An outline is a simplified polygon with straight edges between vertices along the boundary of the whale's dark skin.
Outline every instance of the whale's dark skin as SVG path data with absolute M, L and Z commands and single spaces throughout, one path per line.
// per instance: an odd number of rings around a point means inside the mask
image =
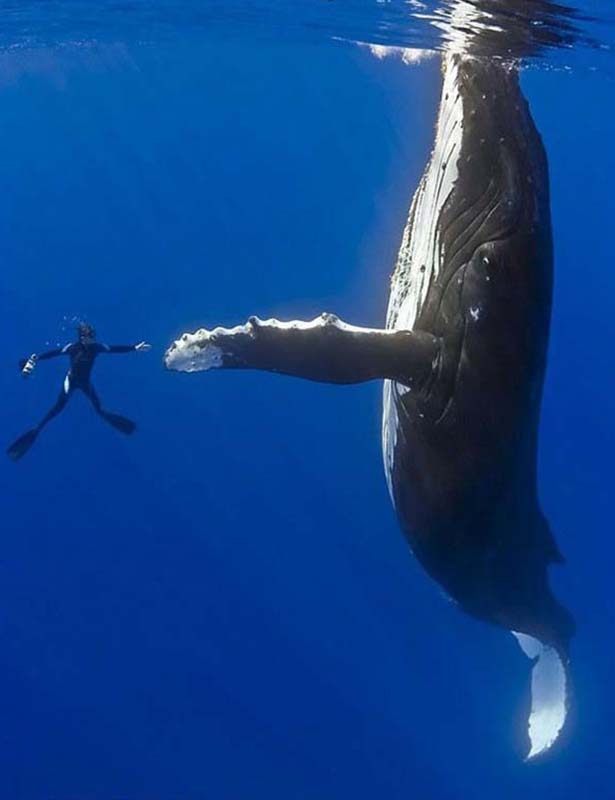
M 550 322 L 553 262 L 547 162 L 542 142 L 520 90 L 517 71 L 496 61 L 458 58 L 458 86 L 463 98 L 463 131 L 456 184 L 441 211 L 437 226 L 441 234 L 440 269 L 418 313 L 413 330 L 428 332 L 442 342 L 437 367 L 419 391 L 403 393 L 394 382 L 390 390 L 398 422 L 390 480 L 392 495 L 400 521 L 413 550 L 428 572 L 471 614 L 509 629 L 526 633 L 565 652 L 574 626 L 569 615 L 554 599 L 547 582 L 547 564 L 562 560 L 538 501 L 536 479 L 537 435 Z M 402 264 L 393 280 L 404 280 Z M 395 326 L 394 311 L 388 323 Z
M 455 75 L 454 98 L 444 91 L 439 118 L 447 117 L 457 96 L 457 116 L 439 150 L 455 160 L 455 179 L 444 194 L 448 163 L 432 158 L 412 208 L 406 240 L 392 281 L 392 297 L 385 331 L 353 328 L 326 314 L 310 323 L 281 323 L 253 318 L 244 326 L 187 334 L 169 348 L 164 361 L 168 368 L 188 371 L 217 368 L 258 368 L 319 381 L 349 383 L 379 378 L 390 380 L 385 393 L 384 439 L 389 485 L 400 523 L 417 559 L 467 613 L 510 630 L 527 634 L 556 649 L 565 664 L 574 622 L 551 594 L 547 577 L 548 564 L 562 560 L 538 501 L 536 468 L 538 427 L 550 321 L 553 261 L 547 162 L 543 145 L 520 89 L 516 69 L 498 60 L 449 55 L 444 62 L 445 75 Z M 432 270 L 415 257 L 404 256 L 421 237 L 431 237 Z M 420 198 L 429 175 L 435 188 L 431 215 L 419 217 Z M 420 298 L 409 317 L 407 311 L 413 293 Z

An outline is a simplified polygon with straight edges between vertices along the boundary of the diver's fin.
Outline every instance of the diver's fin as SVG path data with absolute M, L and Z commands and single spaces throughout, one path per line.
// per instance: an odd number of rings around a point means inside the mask
M 512 632 L 526 656 L 533 660 L 531 687 L 531 710 L 528 723 L 528 733 L 530 741 L 530 749 L 526 757 L 528 761 L 548 751 L 558 738 L 565 724 L 569 702 L 569 681 L 567 671 L 567 659 L 554 647 L 543 643 L 533 637 L 522 633 Z
M 22 458 L 34 443 L 38 435 L 38 429 L 32 429 L 24 434 L 11 444 L 7 450 L 7 454 L 13 461 L 17 461 Z
M 119 431 L 127 435 L 133 434 L 136 428 L 136 423 L 129 419 L 118 414 L 108 412 L 104 412 L 102 415 L 107 422 Z
M 246 324 L 227 329 L 199 330 L 193 334 L 185 334 L 168 349 L 165 355 L 165 366 L 169 369 L 187 372 L 201 371 L 213 368 L 256 369 L 290 375 L 314 381 L 341 384 L 350 384 L 376 379 L 391 379 L 411 387 L 420 386 L 431 376 L 439 358 L 440 340 L 430 334 L 419 331 L 362 328 L 345 323 L 332 314 L 325 313 L 310 321 L 281 322 L 275 319 L 261 320 L 252 316 Z

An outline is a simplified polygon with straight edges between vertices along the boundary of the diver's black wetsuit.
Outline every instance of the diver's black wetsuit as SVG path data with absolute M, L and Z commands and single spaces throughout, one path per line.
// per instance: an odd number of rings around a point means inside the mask
M 100 401 L 90 379 L 93 366 L 98 355 L 102 353 L 128 353 L 140 349 L 143 345 L 116 345 L 110 346 L 90 339 L 84 340 L 80 339 L 61 348 L 51 350 L 34 357 L 36 362 L 46 360 L 66 354 L 70 360 L 70 366 L 64 380 L 62 389 L 55 404 L 35 428 L 29 431 L 18 439 L 8 448 L 7 453 L 14 461 L 20 459 L 34 442 L 38 434 L 46 424 L 63 410 L 73 392 L 78 389 L 88 397 L 97 413 L 107 422 L 122 433 L 132 434 L 137 425 L 128 418 L 109 412 L 102 408 Z M 25 364 L 25 360 L 20 363 L 21 368 Z
M 62 355 L 68 355 L 70 359 L 70 366 L 64 381 L 62 390 L 55 404 L 39 424 L 38 430 L 63 410 L 70 396 L 74 390 L 79 389 L 88 397 L 97 413 L 115 427 L 125 433 L 130 433 L 134 431 L 135 425 L 132 421 L 118 415 L 109 413 L 102 409 L 99 398 L 91 383 L 90 378 L 94 363 L 99 353 L 126 353 L 136 350 L 136 345 L 108 345 L 93 341 L 85 342 L 78 341 L 60 348 L 48 351 L 38 356 L 37 361 L 46 360 Z

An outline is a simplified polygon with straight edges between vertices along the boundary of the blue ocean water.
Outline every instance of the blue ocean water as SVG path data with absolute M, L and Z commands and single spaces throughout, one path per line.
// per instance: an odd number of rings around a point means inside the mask
M 437 59 L 410 66 L 393 59 L 380 60 L 350 40 L 419 46 L 433 45 L 433 33 L 400 19 L 400 4 L 351 3 L 326 14 L 317 3 L 175 4 L 160 2 L 105 4 L 80 2 L 7 4 L 0 65 L 0 289 L 3 305 L 2 429 L 6 444 L 37 421 L 57 397 L 65 364 L 42 363 L 28 382 L 19 377 L 18 358 L 71 340 L 73 319 L 87 318 L 109 344 L 151 340 L 153 352 L 99 358 L 93 380 L 106 407 L 137 419 L 139 431 L 128 440 L 103 424 L 78 395 L 21 463 L 0 462 L 4 515 L 0 572 L 0 799 L 13 800 L 331 799 L 419 797 L 423 800 L 614 797 L 611 780 L 615 620 L 612 597 L 613 356 L 612 199 L 615 129 L 611 23 L 597 3 L 584 3 L 578 28 L 593 42 L 546 53 L 523 72 L 522 82 L 549 154 L 556 258 L 554 311 L 540 441 L 540 495 L 567 563 L 551 572 L 557 593 L 579 625 L 572 652 L 575 699 L 572 723 L 563 744 L 539 763 L 523 764 L 525 718 L 529 701 L 529 664 L 511 637 L 460 614 L 414 561 L 399 530 L 384 482 L 380 449 L 380 384 L 340 388 L 249 372 L 184 376 L 163 371 L 163 349 L 184 330 L 240 323 L 252 315 L 307 319 L 327 309 L 355 324 L 382 325 L 389 281 L 410 199 L 430 151 L 440 78 Z

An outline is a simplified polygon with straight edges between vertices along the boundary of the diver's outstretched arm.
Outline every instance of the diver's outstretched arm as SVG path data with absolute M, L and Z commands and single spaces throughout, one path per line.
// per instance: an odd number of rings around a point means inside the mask
M 189 372 L 220 368 L 258 369 L 295 376 L 314 381 L 342 384 L 358 383 L 374 379 L 391 379 L 409 386 L 421 386 L 430 377 L 438 362 L 440 343 L 436 337 L 420 331 L 394 331 L 356 327 L 345 323 L 332 314 L 324 314 L 311 321 L 282 322 L 272 319 L 264 321 L 252 316 L 246 324 L 229 329 L 216 328 L 211 331 L 202 329 L 192 334 L 185 334 L 168 349 L 165 355 L 165 365 L 168 369 Z
M 151 345 L 144 341 L 142 341 L 136 344 L 126 345 L 112 345 L 100 344 L 100 353 L 125 353 L 137 351 L 138 352 L 145 352 L 151 349 Z
M 38 361 L 51 359 L 52 358 L 69 353 L 71 345 L 69 344 L 61 348 L 56 348 L 40 354 L 33 353 L 27 358 L 20 359 L 18 363 L 20 370 L 24 376 L 29 376 L 33 371 Z
M 62 355 L 68 354 L 71 346 L 72 345 L 68 344 L 63 347 L 50 350 L 42 353 L 35 356 L 36 361 L 46 360 Z

